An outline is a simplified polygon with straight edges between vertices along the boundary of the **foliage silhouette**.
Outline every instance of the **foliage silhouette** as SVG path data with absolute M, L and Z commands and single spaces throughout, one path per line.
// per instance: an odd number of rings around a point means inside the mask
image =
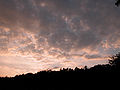
M 49 90 L 65 90 L 63 89 L 75 90 L 75 89 L 84 87 L 85 88 L 87 84 L 86 85 L 86 80 L 88 81 L 92 81 L 94 85 L 95 84 L 99 81 L 100 82 L 101 80 L 102 84 L 100 85 L 105 85 L 102 83 L 107 83 L 112 84 L 108 82 L 112 80 L 119 80 L 120 64 L 120 53 L 119 53 L 111 57 L 110 58 L 109 63 L 104 65 L 96 65 L 93 67 L 89 68 L 88 69 L 86 65 L 85 67 L 80 69 L 76 67 L 75 69 L 67 68 L 66 69 L 64 68 L 59 71 L 52 71 L 50 70 L 46 71 L 42 71 L 38 72 L 35 74 L 29 73 L 27 74 L 17 75 L 14 77 L 2 77 L 0 78 L 0 82 L 2 82 L 1 86 L 1 90 L 9 90 L 7 89 L 14 90 L 42 90 L 40 89 Z M 113 79 L 110 77 L 114 77 Z M 112 75 L 113 74 L 115 75 Z
M 120 4 L 120 0 L 116 0 L 115 6 L 116 4 L 117 8 Z

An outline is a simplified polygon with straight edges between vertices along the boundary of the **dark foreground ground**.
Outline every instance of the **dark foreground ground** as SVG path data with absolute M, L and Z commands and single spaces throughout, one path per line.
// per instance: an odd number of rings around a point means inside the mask
M 28 76 L 27 78 L 23 79 L 17 78 L 16 80 L 15 78 L 10 80 L 11 79 L 5 80 L 0 80 L 1 84 L 0 86 L 0 90 L 79 90 L 86 89 L 90 90 L 94 89 L 98 90 L 99 89 L 108 89 L 113 88 L 113 90 L 119 90 L 119 88 L 120 74 L 118 73 L 88 73 L 61 73 L 59 76 L 59 72 L 55 74 L 53 73 L 49 74 L 49 76 L 44 76 L 40 75 L 38 79 L 38 76 L 36 79 L 32 79 L 32 76 Z

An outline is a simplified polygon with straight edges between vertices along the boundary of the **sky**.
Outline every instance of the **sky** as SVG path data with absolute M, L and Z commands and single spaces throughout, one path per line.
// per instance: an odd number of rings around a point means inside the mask
M 104 64 L 108 63 L 108 57 L 120 51 L 120 8 L 114 5 L 115 0 L 0 0 L 0 76 L 4 77 L 5 76 L 13 76 L 25 73 L 35 73 L 39 71 L 46 70 L 58 70 L 61 68 L 74 68 L 76 67 L 81 68 L 85 66 L 85 65 L 89 67 L 93 66 L 97 64 Z

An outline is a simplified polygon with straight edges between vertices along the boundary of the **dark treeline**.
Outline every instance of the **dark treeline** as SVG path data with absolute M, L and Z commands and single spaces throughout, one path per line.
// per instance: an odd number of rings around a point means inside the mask
M 21 75 L 18 75 L 14 77 L 6 77 L 0 78 L 0 82 L 2 83 L 0 87 L 2 88 L 1 90 L 35 90 L 62 90 L 66 89 L 70 90 L 74 90 L 78 88 L 88 88 L 85 85 L 91 84 L 92 81 L 92 84 L 95 84 L 99 82 L 100 85 L 102 86 L 107 85 L 104 83 L 109 83 L 109 85 L 116 82 L 116 80 L 119 80 L 120 74 L 120 53 L 117 54 L 111 57 L 108 64 L 102 65 L 100 65 L 100 64 L 90 68 L 86 68 L 88 67 L 86 65 L 85 67 L 80 69 L 76 67 L 75 69 L 69 69 L 71 68 L 64 69 L 64 68 L 59 71 L 50 71 L 52 70 L 46 71 L 41 71 L 35 74 L 30 73 Z M 101 82 L 103 83 L 100 83 Z
M 116 0 L 115 6 L 116 4 L 117 8 L 120 4 L 120 0 Z

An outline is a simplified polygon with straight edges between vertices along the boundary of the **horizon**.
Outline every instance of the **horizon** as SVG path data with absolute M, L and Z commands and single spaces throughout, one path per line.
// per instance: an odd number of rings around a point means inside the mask
M 87 0 L 20 0 L 0 0 L 0 77 L 7 76 L 12 76 L 19 75 L 25 73 L 35 73 L 39 71 L 48 70 L 58 70 L 61 68 L 72 68 L 72 69 L 76 67 L 81 68 L 85 66 L 91 67 L 95 65 L 102 64 L 107 64 L 109 56 L 114 55 L 120 51 L 120 7 L 115 7 L 115 0 L 91 0 L 93 1 Z

